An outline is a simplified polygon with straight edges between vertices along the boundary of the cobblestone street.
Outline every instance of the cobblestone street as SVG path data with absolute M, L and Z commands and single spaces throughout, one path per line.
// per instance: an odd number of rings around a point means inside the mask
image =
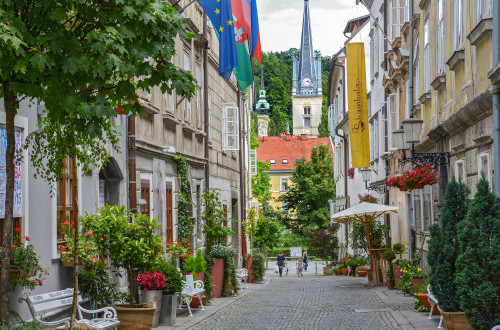
M 261 288 L 238 299 L 231 304 L 188 329 L 352 329 L 435 329 L 437 325 L 437 319 L 428 321 L 426 314 L 412 312 L 412 299 L 381 288 L 376 289 L 365 286 L 366 278 L 358 278 L 334 276 L 316 276 L 314 267 L 303 277 L 298 278 L 292 267 L 288 276 L 279 277 L 269 272 L 270 282 Z M 417 327 L 410 325 L 404 313 L 411 314 L 424 322 Z

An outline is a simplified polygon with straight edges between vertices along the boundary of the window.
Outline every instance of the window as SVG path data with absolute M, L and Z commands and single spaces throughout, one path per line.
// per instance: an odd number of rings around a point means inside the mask
M 414 95 L 415 99 L 414 100 L 414 104 L 418 104 L 419 103 L 420 93 L 420 76 L 419 45 L 419 36 L 417 33 L 416 40 L 416 44 L 414 54 L 414 72 L 415 80 L 414 91 Z
M 190 121 L 191 123 L 191 103 L 186 97 L 184 100 L 184 120 L 189 123 Z M 190 58 L 189 53 L 185 52 L 184 55 L 184 70 L 189 71 L 191 70 L 190 65 Z
M 238 108 L 235 103 L 225 103 L 222 105 L 223 119 L 222 125 L 223 127 L 223 150 L 239 150 L 239 140 L 238 117 Z
M 281 191 L 286 191 L 287 189 L 288 183 L 287 185 L 288 179 L 286 178 L 282 178 L 281 181 Z
M 196 101 L 197 121 L 197 127 L 200 128 L 202 127 L 202 121 L 203 117 L 202 110 L 202 79 L 201 66 L 198 64 L 196 68 L 196 78 L 197 82 L 196 87 Z
M 444 74 L 445 55 L 445 51 L 446 47 L 445 42 L 444 17 L 444 11 L 445 9 L 444 4 L 445 0 L 438 0 L 437 24 L 438 35 L 437 36 L 437 71 L 438 75 Z
M 309 118 L 304 118 L 304 127 L 311 127 L 311 119 Z
M 475 0 L 476 7 L 475 10 L 475 21 L 476 25 L 478 23 L 483 19 L 492 17 L 492 0 Z
M 309 107 L 305 107 L 304 110 L 304 115 L 310 115 L 311 113 L 311 108 Z
M 275 159 L 271 159 L 269 160 L 271 165 L 276 165 L 276 160 Z
M 491 176 L 492 174 L 491 172 L 489 152 L 485 152 L 487 153 L 482 153 L 478 155 L 478 177 L 480 177 L 482 172 L 484 172 L 487 179 L 490 185 L 490 188 L 492 188 L 492 180 Z
M 257 175 L 257 153 L 255 149 L 251 149 L 249 152 L 249 174 L 250 176 L 254 176 Z
M 371 53 L 370 60 L 370 81 L 373 81 L 374 77 L 374 70 L 375 64 L 374 47 L 375 34 L 376 28 L 375 28 L 371 30 L 370 47 L 370 55 Z
M 212 115 L 211 117 L 212 111 L 212 93 L 209 92 L 208 97 L 208 136 L 208 140 L 211 141 L 212 139 Z
M 415 228 L 418 230 L 427 231 L 432 222 L 432 190 L 431 186 L 427 185 L 422 189 L 414 190 L 415 220 Z
M 424 24 L 424 86 L 425 92 L 429 92 L 431 87 L 430 85 L 431 67 L 431 63 L 430 40 L 430 21 L 429 17 L 427 17 Z
M 173 91 L 169 93 L 167 90 L 164 95 L 165 109 L 168 112 L 174 113 L 174 102 Z M 171 84 L 169 81 L 169 86 L 171 86 Z
M 145 215 L 150 216 L 150 205 L 151 207 L 150 200 L 151 202 L 150 195 L 151 190 L 150 187 L 150 180 L 145 179 L 141 179 L 141 186 L 140 190 L 141 194 L 141 199 L 142 203 L 143 204 L 139 205 L 140 209 L 140 213 Z
M 287 202 L 282 202 L 282 214 L 287 214 L 288 212 Z
M 455 1 L 454 10 L 454 50 L 458 50 L 462 48 L 463 48 L 463 39 L 464 35 L 463 26 L 463 0 L 457 0 Z
M 388 25 L 389 31 L 388 36 L 391 43 L 398 37 L 399 37 L 401 32 L 401 28 L 404 24 L 405 14 L 406 0 L 389 0 L 388 21 Z
M 289 159 L 282 159 L 282 163 L 286 165 L 289 163 L 288 160 Z
M 460 160 L 455 162 L 455 179 L 460 182 L 466 182 L 465 166 L 465 162 L 464 160 Z
M 373 70 L 371 67 L 371 71 L 373 72 L 373 76 L 374 75 L 378 74 L 378 70 L 380 62 L 379 59 L 379 38 L 378 36 L 380 32 L 379 33 L 378 27 L 375 27 L 372 38 L 373 42 L 372 56 L 370 57 L 373 57 Z
M 57 238 L 58 242 L 64 241 L 64 235 L 63 224 L 68 222 L 72 228 L 75 224 L 75 206 L 73 202 L 75 198 L 73 186 L 75 171 L 72 158 L 68 157 L 63 162 L 65 169 L 65 173 L 62 178 L 58 180 L 57 185 Z

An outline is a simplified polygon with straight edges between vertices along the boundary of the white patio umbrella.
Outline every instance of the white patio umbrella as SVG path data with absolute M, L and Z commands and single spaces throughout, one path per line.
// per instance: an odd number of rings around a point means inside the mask
M 349 219 L 360 222 L 365 224 L 366 231 L 367 235 L 368 246 L 370 254 L 371 267 L 373 271 L 374 277 L 378 281 L 378 268 L 374 262 L 373 253 L 371 249 L 371 243 L 369 231 L 369 223 L 381 216 L 388 213 L 398 213 L 398 207 L 379 204 L 363 202 L 354 206 L 332 215 L 332 221 L 339 222 L 345 222 L 345 220 Z

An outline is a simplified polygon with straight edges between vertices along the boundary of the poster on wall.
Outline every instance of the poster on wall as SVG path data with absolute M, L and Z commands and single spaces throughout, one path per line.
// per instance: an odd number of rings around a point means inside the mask
M 6 171 L 6 160 L 7 136 L 5 127 L 0 128 L 0 129 L 0 218 L 4 218 L 5 216 L 6 187 L 7 176 Z M 14 218 L 23 216 L 22 211 L 23 211 L 22 182 L 22 166 L 21 162 L 17 162 L 15 166 L 14 178 L 13 215 Z M 17 129 L 15 131 L 15 148 L 17 154 L 22 146 L 22 134 L 21 130 Z

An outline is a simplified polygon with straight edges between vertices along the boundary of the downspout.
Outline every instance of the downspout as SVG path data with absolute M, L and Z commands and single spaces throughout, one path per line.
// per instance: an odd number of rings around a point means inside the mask
M 241 101 L 242 97 L 240 88 L 238 86 L 238 94 L 237 92 L 238 102 L 239 116 L 238 129 L 240 133 L 240 141 L 239 156 L 240 162 L 239 160 L 240 166 L 240 201 L 241 205 L 240 209 L 241 213 L 240 218 L 242 224 L 245 220 L 246 210 L 245 181 L 245 157 L 244 152 L 245 142 L 244 144 L 245 138 L 245 134 L 243 129 L 243 121 L 244 117 L 243 114 L 244 110 L 241 105 L 243 104 Z M 243 251 L 241 251 L 240 257 L 243 257 Z
M 413 25 L 412 27 L 410 23 L 409 36 L 409 66 L 408 99 L 408 103 L 410 118 L 413 118 L 413 85 L 414 73 L 413 64 L 414 60 L 413 56 L 414 52 L 413 50 L 414 46 L 413 37 L 414 39 Z M 413 190 L 410 194 L 410 210 L 408 219 L 407 224 L 407 237 L 410 242 L 408 249 L 408 256 L 410 260 L 411 260 L 415 251 L 415 242 L 413 237 L 414 229 L 412 228 L 414 213 L 414 209 Z M 409 0 L 409 19 L 411 22 L 413 18 L 414 0 Z M 414 170 L 413 169 L 413 164 L 414 163 L 410 162 L 410 171 Z
M 498 82 L 492 86 L 493 106 L 493 118 L 494 122 L 493 133 L 494 170 L 494 191 L 497 196 L 500 196 L 500 87 Z M 500 1 L 497 0 L 493 1 L 493 30 L 492 37 L 493 59 L 492 63 L 494 68 L 500 64 Z
M 205 46 L 203 50 L 203 75 L 204 73 L 203 82 L 203 87 L 204 91 L 203 95 L 204 109 L 204 124 L 205 128 L 204 151 L 204 158 L 206 159 L 205 170 L 204 177 L 205 175 L 205 188 L 208 192 L 210 185 L 209 186 L 210 177 L 210 170 L 209 147 L 209 135 L 210 127 L 209 129 L 210 118 L 208 98 L 209 91 L 208 84 L 208 53 L 209 49 L 208 40 L 208 27 L 207 29 L 208 21 L 207 16 L 205 13 L 203 16 L 203 35 L 206 40 Z
M 129 208 L 133 213 L 137 213 L 137 200 L 136 177 L 136 153 L 135 136 L 136 132 L 135 127 L 135 116 L 131 114 L 128 117 L 128 134 L 127 138 L 128 154 L 129 189 Z

